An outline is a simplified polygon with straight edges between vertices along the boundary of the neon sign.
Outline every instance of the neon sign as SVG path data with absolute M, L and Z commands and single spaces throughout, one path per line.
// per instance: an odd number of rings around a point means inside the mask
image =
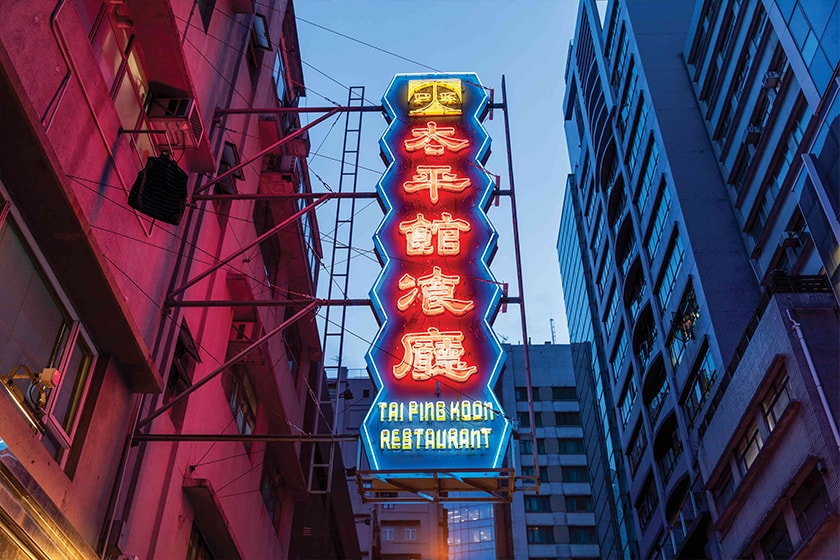
M 475 74 L 400 75 L 394 77 L 382 100 L 390 124 L 379 143 L 388 166 L 376 188 L 386 213 L 373 239 L 384 266 L 370 294 L 381 327 L 366 357 L 379 392 L 362 425 L 362 438 L 373 470 L 404 470 L 417 476 L 427 469 L 499 469 L 511 429 L 492 390 L 502 366 L 502 349 L 489 324 L 498 307 L 501 291 L 488 268 L 498 237 L 486 215 L 494 184 L 482 166 L 489 153 L 489 137 L 481 124 L 488 107 L 488 95 Z

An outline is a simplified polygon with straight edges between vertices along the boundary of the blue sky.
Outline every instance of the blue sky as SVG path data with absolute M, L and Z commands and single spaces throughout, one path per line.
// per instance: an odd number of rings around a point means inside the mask
M 300 0 L 295 5 L 307 95 L 302 104 L 315 107 L 347 102 L 346 86 L 365 86 L 365 98 L 376 105 L 395 73 L 430 71 L 416 62 L 439 71 L 475 71 L 487 87 L 494 88 L 497 101 L 501 101 L 501 76 L 506 78 L 525 288 L 528 333 L 533 344 L 551 340 L 549 319 L 555 319 L 557 342 L 568 342 L 555 246 L 566 176 L 570 168 L 563 133 L 562 107 L 565 59 L 574 28 L 577 5 L 576 0 Z M 371 257 L 371 236 L 382 215 L 377 204 L 358 202 L 353 245 L 359 249 L 352 263 L 350 297 L 366 297 L 379 269 Z M 323 189 L 320 180 L 337 190 L 340 165 L 329 158 L 341 158 L 344 118 L 338 122 L 326 121 L 311 131 L 312 150 L 318 154 L 310 158 L 314 190 Z M 364 116 L 358 190 L 373 191 L 383 169 L 377 142 L 386 124 L 380 114 L 372 113 Z M 505 200 L 488 214 L 499 232 L 499 248 L 492 269 L 498 281 L 511 283 L 511 294 L 517 293 L 509 203 Z M 348 336 L 345 343 L 344 363 L 350 367 L 362 367 L 367 345 L 377 328 L 369 309 L 348 309 Z M 487 169 L 502 176 L 502 188 L 509 188 L 502 112 L 496 111 L 493 120 L 484 122 L 494 141 Z M 494 324 L 498 336 L 513 343 L 522 342 L 518 306 L 510 305 Z M 330 207 L 318 214 L 322 233 L 332 234 L 335 207 Z M 323 27 L 404 57 L 408 61 L 317 27 Z

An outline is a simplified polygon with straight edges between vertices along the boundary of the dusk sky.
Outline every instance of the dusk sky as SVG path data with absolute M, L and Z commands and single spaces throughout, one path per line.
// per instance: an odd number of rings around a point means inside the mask
M 394 73 L 439 72 L 476 72 L 486 87 L 493 88 L 496 100 L 501 102 L 501 77 L 506 78 L 525 288 L 528 334 L 534 344 L 551 340 L 550 319 L 555 319 L 557 343 L 568 342 L 556 252 L 556 242 L 566 177 L 569 165 L 563 129 L 564 64 L 574 29 L 577 4 L 574 0 L 399 0 L 309 0 L 295 5 L 307 95 L 302 104 L 313 107 L 347 103 L 347 86 L 364 86 L 367 104 L 378 104 Z M 351 265 L 351 297 L 366 297 L 379 269 L 372 252 L 371 234 L 383 216 L 377 203 L 357 201 L 354 245 L 358 250 Z M 321 180 L 337 191 L 344 124 L 344 117 L 337 121 L 328 120 L 311 131 L 312 151 L 310 162 L 314 190 L 324 190 Z M 358 191 L 373 191 L 384 168 L 377 145 L 386 123 L 380 114 L 364 115 Z M 517 294 L 509 201 L 503 199 L 499 207 L 492 207 L 488 215 L 499 232 L 499 250 L 491 267 L 498 281 L 510 283 L 510 295 Z M 349 308 L 347 326 L 350 335 L 345 338 L 344 363 L 351 368 L 363 366 L 363 355 L 377 328 L 369 309 Z M 502 111 L 484 123 L 492 138 L 492 154 L 486 166 L 490 173 L 502 175 L 502 189 L 509 188 L 503 118 Z M 498 317 L 494 327 L 501 339 L 515 344 L 522 341 L 518 306 L 511 305 Z M 335 207 L 331 205 L 318 215 L 322 234 L 332 236 Z

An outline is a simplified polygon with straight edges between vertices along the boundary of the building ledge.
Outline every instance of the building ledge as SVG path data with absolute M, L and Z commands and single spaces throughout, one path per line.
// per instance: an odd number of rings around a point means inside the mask
M 183 492 L 193 509 L 195 522 L 216 557 L 221 558 L 242 559 L 239 549 L 229 531 L 230 525 L 225 515 L 209 480 L 197 478 L 199 479 L 185 479 L 183 485 Z

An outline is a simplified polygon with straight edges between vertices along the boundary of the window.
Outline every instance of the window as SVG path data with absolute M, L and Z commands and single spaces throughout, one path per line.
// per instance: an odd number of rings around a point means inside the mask
M 786 409 L 791 400 L 788 387 L 788 379 L 785 374 L 781 379 L 776 380 L 771 386 L 770 391 L 761 404 L 763 414 L 767 423 L 769 431 L 773 431 L 779 419 Z
M 151 129 L 146 112 L 150 95 L 149 84 L 141 60 L 140 46 L 132 27 L 126 27 L 121 21 L 132 16 L 123 2 L 117 7 L 114 2 L 103 8 L 103 17 L 97 18 L 96 25 L 90 35 L 91 45 L 99 63 L 100 69 L 120 120 L 120 126 L 127 130 Z M 145 156 L 157 154 L 153 145 L 155 134 L 132 134 L 129 138 L 137 153 Z
M 202 22 L 205 32 L 208 31 L 211 19 L 215 8 L 216 0 L 197 0 L 197 2 Z
M 258 75 L 257 71 L 261 67 L 262 63 L 263 53 L 271 50 L 271 41 L 268 30 L 269 28 L 268 23 L 264 15 L 255 12 L 251 34 L 251 38 L 249 42 L 247 53 L 247 60 L 250 71 L 254 74 Z
M 394 541 L 394 527 L 383 526 L 381 529 L 381 539 L 384 541 Z
M 605 333 L 610 333 L 612 329 L 619 305 L 619 298 L 618 291 L 614 283 L 611 288 L 609 298 L 608 297 L 609 304 L 606 315 L 604 319 L 605 329 Z
M 193 522 L 188 544 L 186 556 L 186 560 L 213 560 L 215 557 L 197 525 Z
M 615 57 L 615 67 L 613 71 L 611 83 L 613 84 L 617 84 L 623 76 L 625 66 L 627 58 L 627 52 L 629 44 L 629 38 L 626 31 L 626 27 L 622 26 L 619 40 L 617 44 L 617 49 Z
M 519 441 L 519 449 L 521 454 L 533 454 L 533 444 L 532 439 L 528 439 L 524 439 Z
M 546 439 L 538 438 L 537 441 L 537 450 L 539 454 L 544 454 L 546 453 L 545 440 Z
M 219 176 L 240 164 L 240 159 L 238 151 L 235 145 L 229 142 L 225 142 L 223 147 L 217 174 Z M 224 179 L 216 183 L 214 187 L 216 194 L 233 194 L 237 192 L 234 179 L 240 180 L 244 177 L 241 168 Z
M 631 468 L 631 472 L 634 476 L 641 461 L 648 442 L 645 430 L 642 424 L 640 423 L 631 442 L 628 454 L 629 463 Z
M 576 391 L 575 387 L 556 387 L 552 387 L 552 399 L 556 401 L 573 401 L 577 399 Z
M 554 544 L 555 542 L 554 531 L 552 526 L 530 526 L 526 526 L 527 540 L 528 544 Z
M 7 396 L 18 402 L 20 410 L 59 464 L 66 466 L 69 450 L 74 441 L 97 354 L 85 330 L 19 216 L 0 190 L 0 284 L 2 291 L 0 310 L 0 377 Z M 57 374 L 49 381 L 41 372 L 48 368 L 54 368 Z
M 589 512 L 593 511 L 593 504 L 591 496 L 587 495 L 574 495 L 565 497 L 565 508 L 567 512 Z
M 660 305 L 660 309 L 665 310 L 672 291 L 675 285 L 684 257 L 684 248 L 678 232 L 676 232 L 667 251 L 659 281 L 656 291 L 658 300 Z
M 635 165 L 641 148 L 642 142 L 646 128 L 646 123 L 648 112 L 645 100 L 644 95 L 640 95 L 639 107 L 635 118 L 631 141 L 628 151 L 628 166 L 631 170 L 635 170 Z
M 587 467 L 562 466 L 562 482 L 589 483 L 589 471 Z
M 679 367 L 687 347 L 687 343 L 686 339 L 678 334 L 677 331 L 673 331 L 669 337 L 667 345 L 672 366 L 675 370 Z
M 405 527 L 404 530 L 404 539 L 407 541 L 417 541 L 417 529 L 413 527 Z
M 716 370 L 710 349 L 707 345 L 702 353 L 695 371 L 688 382 L 689 388 L 684 406 L 689 422 L 692 426 L 703 405 L 710 394 L 716 374 Z
M 609 277 L 610 267 L 610 263 L 612 259 L 610 246 L 606 246 L 605 254 L 600 267 L 597 280 L 597 284 L 599 292 L 599 296 L 603 294 Z
M 581 454 L 586 453 L 582 439 L 562 438 L 558 440 L 559 452 L 561 454 Z
M 651 220 L 648 232 L 646 236 L 645 246 L 650 259 L 653 260 L 658 247 L 670 208 L 671 202 L 670 192 L 664 180 L 661 184 L 661 192 L 657 201 Z
M 655 140 L 651 140 L 650 144 L 646 153 L 638 191 L 636 198 L 636 204 L 639 214 L 643 214 L 658 170 L 659 154 L 659 149 Z
M 249 435 L 254 433 L 256 422 L 256 415 L 257 403 L 256 394 L 245 367 L 241 364 L 233 364 L 228 371 L 228 375 L 223 378 L 223 383 L 228 399 L 228 403 L 239 433 L 243 435 Z M 244 442 L 245 447 L 250 451 L 251 447 L 250 442 Z
M 535 468 L 532 466 L 522 466 L 521 469 L 522 476 L 532 477 L 535 476 Z M 544 466 L 540 468 L 540 483 L 549 483 L 548 467 Z
M 642 491 L 636 508 L 638 513 L 640 525 L 643 531 L 646 529 L 655 511 L 658 504 L 658 496 L 655 484 L 652 476 L 649 476 Z
M 626 387 L 621 397 L 619 405 L 620 419 L 623 427 L 626 426 L 628 420 L 634 404 L 637 392 L 636 382 L 634 377 L 631 373 Z
M 192 383 L 193 374 L 196 366 L 200 360 L 195 343 L 187 327 L 186 323 L 182 323 L 176 343 L 164 393 L 164 403 L 167 403 L 182 392 L 189 388 Z M 186 402 L 182 401 L 170 408 L 170 416 L 174 425 L 180 429 L 182 425 L 186 409 Z
M 267 449 L 264 454 L 263 465 L 260 484 L 260 492 L 269 517 L 275 529 L 278 530 L 280 525 L 282 508 L 282 489 L 286 486 L 286 482 L 274 457 L 274 454 Z
M 282 49 L 277 49 L 273 70 L 272 74 L 275 86 L 275 91 L 278 102 L 281 107 L 286 105 L 286 74 L 281 52 Z
M 790 559 L 794 551 L 783 515 L 780 513 L 760 542 L 761 549 L 764 554 L 765 559 L 772 560 Z
M 569 526 L 569 536 L 571 544 L 598 544 L 598 539 L 597 532 L 595 526 Z
M 517 412 L 517 417 L 520 429 L 525 429 L 530 427 L 530 417 L 528 412 Z
M 821 525 L 831 510 L 831 504 L 822 477 L 818 472 L 813 471 L 791 499 L 791 505 L 802 540 L 808 539 Z
M 524 498 L 524 502 L 525 512 L 551 512 L 552 510 L 549 496 L 526 495 Z
M 735 486 L 732 471 L 726 466 L 719 479 L 712 489 L 712 492 L 715 504 L 718 510 L 718 515 L 721 515 L 734 493 Z
M 757 426 L 754 422 L 746 431 L 744 435 L 741 439 L 735 451 L 737 464 L 741 475 L 745 475 L 755 460 L 763 445 L 763 441 L 759 432 Z
M 634 59 L 631 57 L 629 65 L 629 74 L 624 86 L 620 102 L 620 109 L 618 115 L 618 124 L 620 131 L 624 131 L 631 112 L 632 101 L 634 97 L 635 90 L 638 77 Z
M 579 412 L 555 412 L 555 424 L 558 426 L 581 426 L 581 418 Z
M 617 380 L 624 360 L 628 344 L 627 334 L 623 324 L 619 329 L 618 341 L 610 359 L 610 363 L 613 374 L 613 379 Z
M 523 401 L 528 402 L 528 392 L 526 387 L 515 387 L 515 399 L 518 401 Z

